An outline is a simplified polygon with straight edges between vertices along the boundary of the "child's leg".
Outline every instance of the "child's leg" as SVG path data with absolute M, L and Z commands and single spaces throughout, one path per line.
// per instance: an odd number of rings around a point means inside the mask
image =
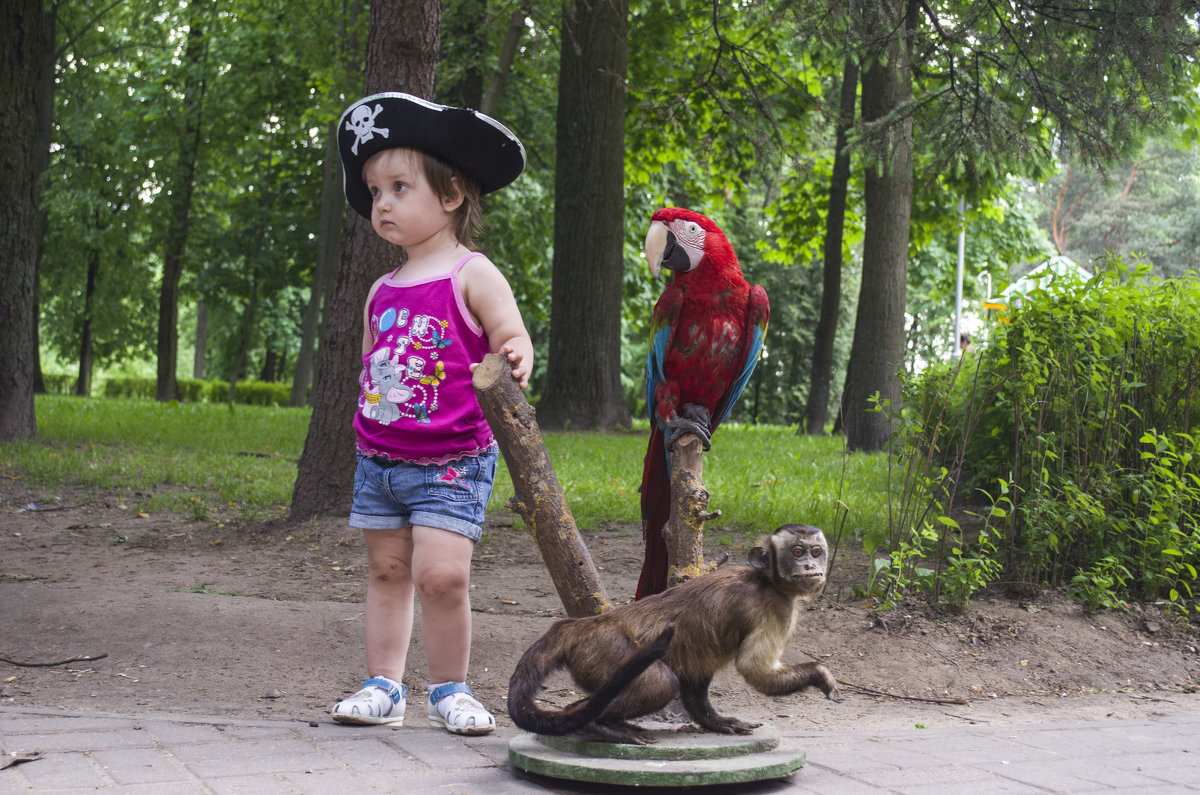
M 368 559 L 368 580 L 366 601 L 365 633 L 368 676 L 383 676 L 400 683 L 403 679 L 414 620 L 414 584 L 413 569 L 414 539 L 412 527 L 395 530 L 364 530 Z
M 355 724 L 403 724 L 406 689 L 402 682 L 414 617 L 414 589 L 412 575 L 413 542 L 411 528 L 397 529 L 369 529 L 364 532 L 368 555 L 368 576 L 365 631 L 368 678 L 358 692 L 334 705 L 332 715 L 336 722 Z
M 471 646 L 471 614 L 469 594 L 470 565 L 475 542 L 465 536 L 445 530 L 417 525 L 412 528 L 412 579 L 421 600 L 423 639 L 431 682 L 463 682 L 466 678 Z

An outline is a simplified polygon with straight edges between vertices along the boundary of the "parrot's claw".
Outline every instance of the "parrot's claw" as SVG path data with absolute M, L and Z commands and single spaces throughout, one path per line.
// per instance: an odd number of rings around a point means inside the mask
M 709 451 L 711 447 L 711 430 L 709 412 L 702 406 L 695 404 L 686 404 L 682 407 L 685 415 L 681 417 L 673 413 L 669 422 L 666 444 L 668 450 L 673 450 L 679 438 L 686 434 L 693 434 L 699 438 L 704 451 Z

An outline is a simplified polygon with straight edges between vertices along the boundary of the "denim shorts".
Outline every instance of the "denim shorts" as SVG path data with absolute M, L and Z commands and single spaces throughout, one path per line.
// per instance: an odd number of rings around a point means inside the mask
M 402 461 L 392 462 L 359 454 L 354 487 L 354 497 L 349 522 L 350 526 L 365 529 L 396 529 L 417 525 L 447 530 L 477 541 L 481 538 L 485 509 L 492 490 L 499 452 L 493 448 L 478 456 L 467 457 L 442 465 L 423 465 Z

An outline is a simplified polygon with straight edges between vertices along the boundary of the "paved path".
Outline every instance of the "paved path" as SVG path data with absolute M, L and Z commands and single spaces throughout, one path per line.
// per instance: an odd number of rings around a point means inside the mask
M 515 731 L 502 729 L 483 738 L 460 738 L 430 727 L 346 727 L 327 722 L 252 721 L 176 715 L 127 715 L 0 707 L 0 749 L 5 757 L 38 753 L 37 758 L 0 770 L 0 793 L 69 793 L 106 789 L 123 793 L 333 793 L 341 795 L 364 792 L 422 793 L 612 793 L 612 786 L 572 785 L 516 773 L 507 762 L 507 745 Z M 922 793 L 1143 793 L 1200 792 L 1200 715 L 1178 715 L 1159 719 L 1115 720 L 1066 724 L 1030 724 L 899 731 L 784 732 L 784 737 L 806 751 L 809 764 L 788 779 L 771 783 L 719 788 L 719 793 Z

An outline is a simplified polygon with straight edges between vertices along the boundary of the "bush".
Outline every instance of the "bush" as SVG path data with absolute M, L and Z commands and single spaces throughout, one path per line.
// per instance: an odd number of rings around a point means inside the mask
M 1200 320 L 1193 309 L 1200 301 L 1200 284 L 1195 278 L 1164 280 L 1150 278 L 1147 271 L 1116 259 L 1086 284 L 1030 295 L 979 355 L 977 375 L 945 387 L 945 370 L 935 370 L 906 388 L 906 405 L 927 406 L 939 396 L 945 400 L 940 438 L 959 438 L 965 470 L 974 474 L 974 485 L 996 498 L 1003 520 L 990 539 L 1006 580 L 1031 588 L 1065 585 L 1092 606 L 1119 604 L 1123 599 L 1164 600 L 1188 611 L 1200 556 L 1200 456 L 1192 434 L 1200 381 Z M 949 455 L 924 430 L 930 461 Z M 912 428 L 914 421 L 901 415 L 902 427 Z
M 288 406 L 290 401 L 290 385 L 278 383 L 253 381 L 237 382 L 234 398 L 234 403 L 261 406 Z M 193 379 L 177 379 L 181 402 L 229 403 L 229 381 L 204 381 Z M 154 399 L 157 392 L 156 380 L 152 378 L 110 378 L 105 384 L 105 397 Z

